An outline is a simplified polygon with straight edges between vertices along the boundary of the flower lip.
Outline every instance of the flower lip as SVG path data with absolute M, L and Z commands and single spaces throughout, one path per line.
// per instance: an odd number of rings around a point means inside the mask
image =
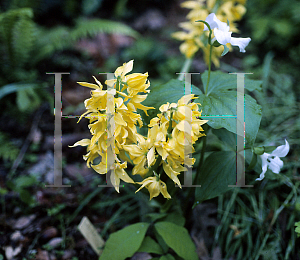
M 275 173 L 278 174 L 283 166 L 283 161 L 278 157 L 285 157 L 288 153 L 290 148 L 289 144 L 286 139 L 285 141 L 285 145 L 278 146 L 271 154 L 265 153 L 264 154 L 260 156 L 262 161 L 262 173 L 261 173 L 259 178 L 255 179 L 258 181 L 263 179 L 267 170 L 267 168 L 268 168 Z

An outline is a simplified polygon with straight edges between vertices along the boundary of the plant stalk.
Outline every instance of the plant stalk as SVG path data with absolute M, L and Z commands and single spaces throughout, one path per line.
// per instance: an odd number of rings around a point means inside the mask
M 184 73 L 188 73 L 191 65 L 192 63 L 192 58 L 187 58 L 184 63 L 180 73 L 179 72 L 178 80 L 179 80 L 183 81 L 184 77 Z
M 208 77 L 206 87 L 205 95 L 207 95 L 209 82 L 210 80 L 211 67 L 211 63 L 212 49 L 212 47 L 214 46 L 210 45 L 210 51 L 209 58 L 208 73 Z

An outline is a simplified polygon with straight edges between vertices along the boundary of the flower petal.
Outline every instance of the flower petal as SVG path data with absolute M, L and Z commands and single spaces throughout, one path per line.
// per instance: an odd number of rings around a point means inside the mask
M 280 170 L 283 166 L 283 161 L 276 156 L 274 159 L 269 158 L 270 162 L 268 166 L 269 166 L 269 169 L 273 171 L 273 172 L 278 174 L 280 171 Z
M 245 52 L 245 48 L 249 43 L 251 40 L 251 38 L 247 37 L 249 38 L 239 38 L 231 37 L 231 42 L 230 40 L 231 45 L 236 46 L 238 46 L 240 50 L 240 52 Z
M 179 180 L 177 176 L 179 173 L 180 175 L 180 173 L 173 170 L 168 164 L 164 162 L 163 164 L 163 168 L 165 172 L 171 180 L 172 179 L 181 189 L 181 185 Z
M 226 44 L 231 42 L 231 35 L 232 33 L 227 31 L 223 31 L 216 28 L 214 30 L 214 34 L 218 42 L 222 45 L 226 45 Z
M 289 150 L 290 146 L 289 148 L 289 142 L 288 144 L 287 140 L 285 140 L 285 145 L 278 146 L 271 154 L 273 156 L 284 157 L 288 154 Z
M 100 87 L 97 85 L 92 83 L 82 82 L 76 82 L 79 84 L 83 86 L 95 89 L 99 89 Z
M 81 140 L 76 142 L 74 145 L 68 147 L 75 147 L 80 145 L 81 146 L 86 146 L 90 145 L 91 141 L 90 139 L 83 139 Z
M 155 149 L 156 148 L 152 147 L 147 154 L 148 167 L 150 167 L 153 163 L 155 159 Z
M 222 22 L 218 19 L 214 13 L 212 13 L 208 15 L 205 21 L 210 25 L 212 31 L 215 28 L 217 28 L 225 32 L 227 32 L 229 31 L 229 27 L 226 23 Z M 205 24 L 204 27 L 204 31 L 208 30 L 208 28 Z
M 262 169 L 262 173 L 261 173 L 259 178 L 256 179 L 256 181 L 262 181 L 260 180 L 264 179 L 265 175 L 265 173 L 267 170 L 267 164 L 266 164 L 264 165 L 263 165 Z
M 115 171 L 115 175 L 120 179 L 127 183 L 134 183 L 134 182 L 125 171 L 124 169 L 116 169 Z
M 160 189 L 160 191 L 164 197 L 164 198 L 171 199 L 171 197 L 169 193 L 167 192 L 167 188 L 166 184 L 162 181 L 159 181 Z

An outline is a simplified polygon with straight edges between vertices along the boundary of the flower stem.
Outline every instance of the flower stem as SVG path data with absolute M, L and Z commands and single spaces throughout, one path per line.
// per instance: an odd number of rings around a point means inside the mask
M 153 176 L 153 173 L 155 176 L 155 171 L 156 173 L 158 167 L 162 160 L 162 158 L 159 154 L 154 165 L 150 167 L 148 172 L 146 176 L 145 175 L 145 179 L 147 177 Z
M 184 78 L 184 73 L 188 73 L 191 65 L 192 63 L 192 58 L 187 58 L 184 63 L 180 73 L 178 77 L 179 78 L 177 79 L 182 81 Z
M 207 26 L 209 30 L 208 43 L 210 46 L 209 63 L 208 70 L 209 68 L 208 75 L 208 79 L 207 81 L 205 94 L 207 95 L 209 82 L 210 79 L 211 65 L 212 48 L 213 46 L 211 45 L 213 45 L 211 41 L 212 31 L 210 26 L 207 22 L 202 20 L 198 20 L 197 22 L 202 22 Z
M 208 77 L 207 81 L 205 94 L 207 95 L 209 82 L 210 80 L 211 67 L 211 63 L 212 49 L 212 47 L 214 46 L 210 45 L 209 61 L 208 70 Z
M 204 154 L 206 149 L 206 137 L 205 135 L 202 139 L 203 144 L 202 146 L 200 160 L 197 171 L 196 175 L 194 179 L 194 185 L 197 185 L 196 181 L 197 181 L 199 175 L 201 170 L 204 158 Z M 192 196 L 193 193 L 194 195 L 195 187 L 191 187 L 185 200 L 187 203 L 185 207 L 184 208 L 183 212 L 187 211 L 188 209 L 188 207 L 187 206 L 191 196 Z M 204 130 L 206 134 L 209 128 L 209 127 L 206 123 L 203 127 L 203 131 Z
M 172 133 L 172 120 L 173 112 L 172 113 L 171 111 L 170 116 L 169 124 L 167 132 L 169 135 Z
M 204 158 L 204 154 L 206 149 L 206 140 L 207 136 L 204 136 L 203 139 L 203 144 L 201 152 L 200 160 L 197 171 L 196 175 L 194 180 L 197 181 L 199 175 L 201 170 Z M 203 127 L 203 129 L 207 135 L 207 133 L 209 128 L 207 124 L 206 123 Z

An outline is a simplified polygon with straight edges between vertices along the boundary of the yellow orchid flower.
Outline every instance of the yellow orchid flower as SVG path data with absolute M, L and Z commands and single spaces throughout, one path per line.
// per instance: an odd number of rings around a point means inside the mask
M 171 180 L 172 179 L 181 189 L 181 184 L 177 176 L 178 175 L 180 174 L 180 170 L 179 172 L 172 169 L 169 164 L 168 164 L 164 162 L 163 164 L 163 168 L 165 172 Z
M 150 201 L 153 197 L 157 197 L 160 193 L 165 197 L 163 198 L 171 199 L 171 197 L 169 193 L 167 191 L 167 187 L 165 183 L 156 177 L 149 177 L 147 178 L 141 182 L 137 182 L 138 184 L 142 184 L 142 186 L 135 192 L 137 192 L 143 188 L 146 187 L 148 190 L 150 194 Z
M 134 182 L 129 176 L 124 169 L 125 168 L 127 167 L 127 162 L 125 162 L 121 164 L 119 162 L 115 162 L 113 166 L 113 171 L 111 171 L 110 179 L 112 184 L 115 188 L 115 189 L 119 194 L 119 191 L 120 179 L 127 183 L 134 183 Z M 107 172 L 107 166 L 106 161 L 102 161 L 97 165 L 92 165 L 92 168 L 97 172 L 100 174 L 106 174 Z

